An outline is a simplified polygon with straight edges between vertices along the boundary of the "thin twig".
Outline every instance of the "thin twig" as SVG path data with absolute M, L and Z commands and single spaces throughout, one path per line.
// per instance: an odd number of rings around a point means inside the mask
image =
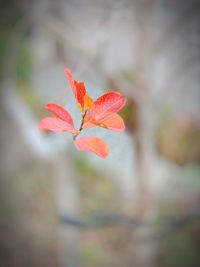
M 83 129 L 84 119 L 86 115 L 87 111 L 88 110 L 85 110 L 82 116 L 82 119 L 81 124 L 79 129 L 79 133 L 75 134 L 73 137 L 73 141 L 75 141 L 77 137 Z

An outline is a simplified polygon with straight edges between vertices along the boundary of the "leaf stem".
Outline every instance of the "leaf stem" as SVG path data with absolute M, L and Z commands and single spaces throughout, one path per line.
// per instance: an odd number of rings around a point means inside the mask
M 78 135 L 79 135 L 83 128 L 84 120 L 84 119 L 86 115 L 87 111 L 86 109 L 82 115 L 82 119 L 81 124 L 79 129 L 79 133 L 75 135 L 73 135 L 73 141 L 75 141 Z

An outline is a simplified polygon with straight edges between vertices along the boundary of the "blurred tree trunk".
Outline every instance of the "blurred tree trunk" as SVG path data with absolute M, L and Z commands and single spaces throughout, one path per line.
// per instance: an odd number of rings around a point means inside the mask
M 136 151 L 136 160 L 138 183 L 138 191 L 139 191 L 136 214 L 139 219 L 149 221 L 153 221 L 156 219 L 157 209 L 154 201 L 154 197 L 151 184 L 152 184 L 151 180 L 153 177 L 153 168 L 155 163 L 154 144 L 155 133 L 154 122 L 155 121 L 154 114 L 152 92 L 152 86 L 150 74 L 151 40 L 151 23 L 150 19 L 153 11 L 153 1 L 148 1 L 144 0 L 137 5 L 135 2 L 134 7 L 137 11 L 136 18 L 138 25 L 138 41 L 139 45 L 136 63 L 134 67 L 133 72 L 135 79 L 135 85 L 136 89 L 139 93 L 138 102 L 138 127 L 136 131 L 133 135 Z M 156 241 L 150 241 L 148 237 L 152 235 L 152 227 L 150 224 L 143 227 L 138 227 L 133 231 L 132 256 L 132 266 L 137 267 L 156 267 Z
M 155 191 L 152 187 L 152 180 L 154 179 L 155 169 L 157 165 L 155 152 L 156 124 L 159 114 L 162 109 L 163 98 L 166 98 L 170 87 L 174 86 L 175 80 L 177 83 L 183 82 L 184 76 L 189 78 L 188 69 L 193 64 L 194 68 L 195 48 L 191 50 L 191 44 L 188 46 L 187 53 L 183 53 L 187 47 L 186 38 L 184 42 L 185 48 L 181 42 L 181 39 L 178 33 L 183 32 L 192 21 L 194 22 L 198 15 L 200 6 L 198 1 L 185 2 L 177 1 L 166 1 L 166 7 L 164 2 L 143 0 L 141 2 L 133 1 L 133 10 L 138 28 L 137 32 L 132 34 L 137 35 L 138 49 L 136 55 L 137 59 L 133 69 L 134 84 L 135 88 L 133 88 L 134 94 L 132 95 L 133 100 L 138 93 L 137 102 L 138 100 L 138 128 L 133 134 L 133 139 L 136 149 L 136 162 L 138 169 L 138 180 L 139 192 L 137 216 L 141 219 L 155 221 L 158 208 L 155 199 Z M 156 241 L 149 240 L 149 235 L 153 234 L 151 226 L 147 227 L 136 228 L 133 234 L 133 249 L 132 266 L 137 267 L 156 266 Z M 166 64 L 170 75 L 166 72 L 165 81 L 162 82 L 162 92 L 159 92 L 159 99 L 155 93 L 155 82 L 157 78 L 152 70 L 156 66 L 157 60 L 159 65 L 159 58 L 162 54 L 169 61 Z M 154 20 L 156 8 L 160 12 L 172 12 L 171 21 L 167 21 L 167 28 L 162 19 Z M 180 51 L 175 50 L 179 57 L 177 61 L 173 59 L 174 51 L 170 50 L 170 46 L 174 41 L 178 41 Z M 145 240 L 141 242 L 137 241 L 141 236 Z M 195 32 L 195 26 L 191 29 Z M 161 32 L 159 27 L 164 30 Z M 156 35 L 157 30 L 160 34 Z M 168 11 L 164 10 L 168 7 Z M 158 28 L 159 21 L 161 23 Z
M 138 183 L 138 187 L 139 193 L 137 202 L 138 204 L 135 216 L 142 220 L 149 221 L 153 221 L 156 219 L 157 209 L 154 201 L 154 197 L 151 185 L 151 180 L 153 175 L 154 157 L 154 147 L 153 149 L 154 140 L 153 131 L 148 119 L 149 115 L 152 111 L 148 104 L 146 105 L 141 105 L 139 110 L 140 122 L 138 131 L 134 139 L 136 147 L 136 160 Z M 151 225 L 146 225 L 144 228 L 143 226 L 136 228 L 133 232 L 133 239 L 132 250 L 133 250 L 132 259 L 135 267 L 144 267 L 146 266 L 151 267 L 155 267 L 156 251 L 156 241 L 151 241 L 150 243 L 149 237 L 153 234 L 153 230 Z
M 79 195 L 78 186 L 76 180 L 74 164 L 72 156 L 70 152 L 70 148 L 69 147 L 67 153 L 60 153 L 57 157 L 53 165 L 54 178 L 55 184 L 56 200 L 58 215 L 68 215 L 74 217 L 79 217 Z M 58 231 L 59 249 L 59 256 L 61 267 L 84 266 L 81 262 L 80 255 L 80 233 L 78 228 L 69 226 L 60 222 Z

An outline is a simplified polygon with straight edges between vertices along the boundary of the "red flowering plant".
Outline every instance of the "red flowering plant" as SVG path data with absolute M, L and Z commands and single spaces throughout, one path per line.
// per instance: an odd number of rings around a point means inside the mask
M 69 69 L 66 69 L 66 75 L 74 96 L 76 100 L 82 116 L 82 120 L 79 129 L 75 129 L 74 125 L 73 120 L 69 112 L 63 107 L 55 103 L 49 103 L 45 105 L 45 109 L 53 113 L 53 116 L 42 119 L 39 125 L 40 130 L 46 131 L 61 132 L 68 132 L 73 135 L 73 139 L 77 148 L 81 150 L 94 153 L 103 158 L 107 157 L 109 152 L 108 149 L 108 145 L 100 138 L 93 136 L 89 136 L 79 137 L 79 135 L 83 130 L 87 128 L 91 128 L 97 126 L 101 127 L 118 132 L 122 132 L 125 128 L 123 120 L 117 113 L 119 110 L 123 108 L 126 102 L 126 98 L 118 92 L 113 91 L 106 93 L 102 95 L 94 101 L 88 94 L 86 90 L 85 84 L 81 81 L 74 80 L 74 79 Z

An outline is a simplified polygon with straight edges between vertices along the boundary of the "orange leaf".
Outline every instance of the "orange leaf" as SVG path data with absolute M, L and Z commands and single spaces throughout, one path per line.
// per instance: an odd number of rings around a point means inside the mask
M 94 153 L 103 158 L 107 157 L 109 152 L 107 144 L 101 139 L 96 137 L 91 136 L 87 137 L 89 136 L 85 137 L 83 137 L 76 139 L 75 143 L 77 148 L 80 150 L 81 150 L 89 152 Z
M 86 94 L 85 97 L 85 106 L 86 110 L 91 109 L 89 108 L 93 107 L 94 103 L 92 99 L 89 95 Z
M 65 121 L 59 118 L 55 117 L 49 117 L 42 119 L 39 125 L 40 130 L 46 131 L 61 132 L 67 131 L 73 134 L 75 134 L 79 133 L 72 125 Z
M 123 119 L 117 114 L 116 113 L 106 112 L 108 113 L 103 113 L 98 116 L 98 120 L 95 120 L 94 118 L 87 116 L 86 116 L 83 128 L 90 128 L 96 126 L 97 126 L 111 130 L 115 131 L 120 132 L 124 131 L 125 127 Z
M 87 115 L 87 113 L 84 119 L 84 123 L 82 127 L 83 129 L 95 127 L 96 126 L 96 122 L 95 118 L 92 117 Z
M 99 118 L 97 122 L 96 120 L 97 125 L 101 127 L 106 128 L 111 130 L 120 132 L 124 131 L 125 127 L 123 120 L 118 114 L 114 113 L 105 113 L 100 117 Z

